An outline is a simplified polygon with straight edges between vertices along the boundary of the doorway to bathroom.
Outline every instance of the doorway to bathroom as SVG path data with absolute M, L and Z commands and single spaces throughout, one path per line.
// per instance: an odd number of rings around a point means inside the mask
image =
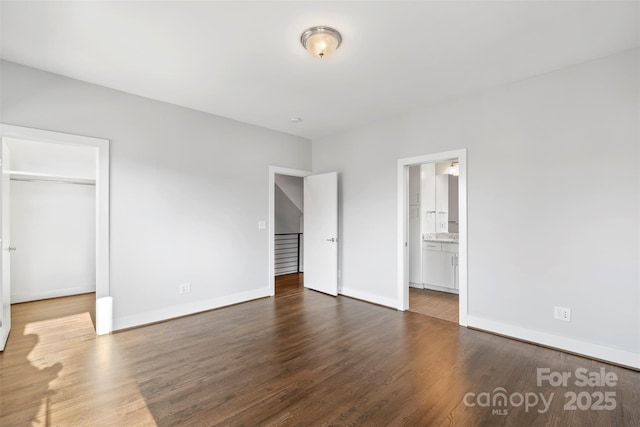
M 458 184 L 459 174 L 457 157 L 443 161 L 409 166 L 408 208 L 409 216 L 409 311 L 418 313 L 457 323 L 459 306 L 458 299 L 458 242 L 459 232 L 458 209 Z
M 419 313 L 464 325 L 466 324 L 467 301 L 466 247 L 467 241 L 466 228 L 466 149 L 399 160 L 399 236 L 400 273 L 398 282 L 400 309 Z

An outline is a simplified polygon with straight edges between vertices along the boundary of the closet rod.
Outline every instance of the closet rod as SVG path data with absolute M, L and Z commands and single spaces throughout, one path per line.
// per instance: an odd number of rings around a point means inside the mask
M 11 177 L 10 180 L 12 181 L 35 182 L 49 183 L 60 184 L 67 184 L 82 185 L 95 186 L 95 183 L 89 182 L 78 182 L 63 180 L 55 180 L 28 178 Z

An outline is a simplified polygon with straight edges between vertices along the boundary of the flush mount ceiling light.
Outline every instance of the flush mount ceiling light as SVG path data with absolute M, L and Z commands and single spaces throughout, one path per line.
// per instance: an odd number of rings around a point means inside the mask
M 342 37 L 338 31 L 332 28 L 324 26 L 317 26 L 308 29 L 302 33 L 300 40 L 304 48 L 315 57 L 323 58 L 329 55 L 339 47 L 342 41 Z

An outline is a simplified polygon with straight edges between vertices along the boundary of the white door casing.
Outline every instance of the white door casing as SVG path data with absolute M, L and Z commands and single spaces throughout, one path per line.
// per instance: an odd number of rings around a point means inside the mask
M 2 181 L 1 185 L 2 203 L 2 275 L 0 303 L 0 318 L 2 322 L 2 326 L 0 326 L 0 351 L 4 350 L 11 326 L 10 283 L 10 257 L 12 249 L 10 245 L 10 220 L 9 216 L 10 210 L 10 160 L 9 149 L 6 141 L 2 140 Z
M 112 300 L 109 287 L 109 197 L 109 140 L 18 126 L 4 124 L 0 124 L 0 135 L 4 138 L 20 139 L 66 145 L 77 145 L 95 148 L 96 152 L 96 282 L 96 333 L 101 334 L 106 334 L 112 331 Z M 9 216 L 3 214 L 2 224 L 9 221 Z M 10 294 L 5 301 L 3 297 L 3 303 L 10 300 Z
M 397 309 L 403 311 L 409 308 L 409 295 L 408 228 L 408 199 L 407 191 L 409 179 L 408 167 L 412 165 L 441 162 L 447 160 L 458 159 L 459 165 L 458 195 L 459 233 L 459 251 L 457 260 L 458 270 L 459 310 L 459 325 L 467 327 L 468 305 L 467 274 L 467 240 L 468 236 L 467 227 L 467 152 L 465 148 L 449 151 L 408 158 L 398 159 L 397 168 Z M 423 196 L 422 201 L 422 208 L 424 213 L 427 200 Z M 424 233 L 429 231 L 423 228 Z
M 304 242 L 305 266 L 304 287 L 331 295 L 336 296 L 338 292 L 337 240 L 338 226 L 338 215 L 337 172 L 321 174 L 304 177 Z

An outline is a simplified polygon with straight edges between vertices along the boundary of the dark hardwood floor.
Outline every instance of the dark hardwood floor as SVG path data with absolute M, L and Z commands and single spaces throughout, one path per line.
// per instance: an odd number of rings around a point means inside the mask
M 420 289 L 409 287 L 409 311 L 422 314 L 440 319 L 449 321 L 457 324 L 459 319 L 459 298 L 457 294 L 437 291 L 426 289 Z
M 552 350 L 460 327 L 456 324 L 410 312 L 401 312 L 344 297 L 335 298 L 301 288 L 298 275 L 278 277 L 275 296 L 104 336 L 96 337 L 91 316 L 95 302 L 92 294 L 13 305 L 13 328 L 5 352 L 0 355 L 0 426 L 249 426 L 272 425 L 320 426 L 339 425 L 387 426 L 640 426 L 640 373 Z M 554 372 L 574 372 L 577 368 L 615 373 L 617 385 L 577 387 L 572 376 L 567 386 L 536 385 L 536 369 L 547 368 Z M 565 409 L 567 392 L 581 394 L 577 406 L 597 403 L 599 393 L 609 392 L 608 405 L 613 410 Z M 509 399 L 505 406 L 491 405 L 501 386 Z M 540 395 L 550 402 L 547 408 L 540 401 Z M 527 408 L 520 398 L 530 401 Z

